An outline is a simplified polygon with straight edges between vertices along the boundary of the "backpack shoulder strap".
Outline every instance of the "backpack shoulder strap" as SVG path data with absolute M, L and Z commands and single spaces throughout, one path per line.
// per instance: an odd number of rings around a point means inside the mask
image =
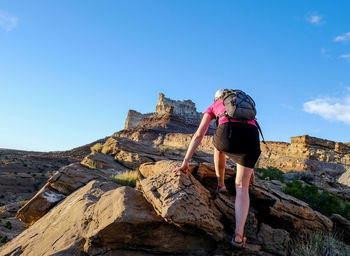
M 217 116 L 216 117 L 216 124 L 218 128 L 219 119 L 223 116 L 227 116 L 227 112 L 225 110 L 225 112 Z
M 265 144 L 266 144 L 262 131 L 260 126 L 257 120 L 258 119 L 254 119 L 256 124 L 257 124 L 257 127 L 261 135 L 263 140 L 261 141 Z

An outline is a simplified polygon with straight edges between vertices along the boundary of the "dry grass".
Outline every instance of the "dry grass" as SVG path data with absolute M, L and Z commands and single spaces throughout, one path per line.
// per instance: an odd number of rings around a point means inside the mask
M 134 170 L 132 171 L 127 171 L 110 177 L 111 180 L 116 183 L 121 185 L 134 187 L 136 186 L 136 182 L 138 178 L 138 170 Z
M 97 143 L 95 144 L 90 148 L 91 152 L 101 152 L 103 145 L 101 143 Z
M 349 248 L 344 244 L 338 240 L 335 234 L 317 232 L 305 237 L 299 239 L 295 241 L 295 245 L 292 248 L 291 255 L 296 256 L 344 256 L 349 255 L 348 252 Z
M 160 145 L 159 148 L 162 155 L 166 155 L 164 154 L 171 155 L 177 155 L 184 156 L 184 150 L 177 147 L 168 146 L 164 145 Z

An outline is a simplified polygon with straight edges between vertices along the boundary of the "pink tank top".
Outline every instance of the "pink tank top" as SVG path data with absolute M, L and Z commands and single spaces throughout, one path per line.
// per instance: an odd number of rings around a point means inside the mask
M 209 114 L 212 120 L 213 119 L 222 114 L 226 111 L 226 109 L 223 103 L 222 99 L 220 99 L 216 101 L 202 114 Z M 219 122 L 218 125 L 228 122 L 229 122 L 228 118 L 224 116 L 223 116 L 219 118 Z M 254 120 L 250 120 L 246 122 L 249 124 L 251 124 L 257 126 L 255 121 Z M 236 120 L 231 120 L 231 122 L 240 122 L 242 121 Z

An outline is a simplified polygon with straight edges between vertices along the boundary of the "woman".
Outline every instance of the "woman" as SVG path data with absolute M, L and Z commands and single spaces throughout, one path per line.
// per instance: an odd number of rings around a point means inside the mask
M 221 89 L 216 92 L 214 103 L 204 112 L 203 117 L 198 129 L 192 138 L 185 157 L 181 166 L 174 169 L 174 173 L 180 171 L 187 173 L 189 166 L 189 162 L 194 153 L 205 135 L 211 122 L 214 118 L 219 117 L 218 124 L 218 128 L 213 137 L 213 143 L 215 148 L 214 153 L 214 160 L 215 170 L 218 181 L 218 186 L 215 193 L 226 192 L 224 177 L 226 162 L 226 155 L 236 162 L 237 168 L 235 183 L 236 190 L 235 211 L 235 217 L 236 225 L 235 234 L 232 238 L 231 244 L 238 247 L 246 247 L 246 238 L 244 235 L 244 228 L 248 213 L 250 200 L 249 197 L 249 184 L 255 181 L 253 168 L 259 157 L 261 152 L 260 147 L 259 135 L 257 125 L 254 120 L 244 121 L 229 119 L 226 116 L 222 115 L 226 110 L 222 99 L 225 89 Z

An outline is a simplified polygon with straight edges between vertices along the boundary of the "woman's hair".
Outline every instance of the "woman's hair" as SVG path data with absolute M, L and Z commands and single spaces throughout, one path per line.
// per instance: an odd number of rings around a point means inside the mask
M 224 93 L 224 91 L 227 89 L 220 89 L 218 90 L 217 90 L 215 94 L 214 101 L 216 101 L 222 97 Z

